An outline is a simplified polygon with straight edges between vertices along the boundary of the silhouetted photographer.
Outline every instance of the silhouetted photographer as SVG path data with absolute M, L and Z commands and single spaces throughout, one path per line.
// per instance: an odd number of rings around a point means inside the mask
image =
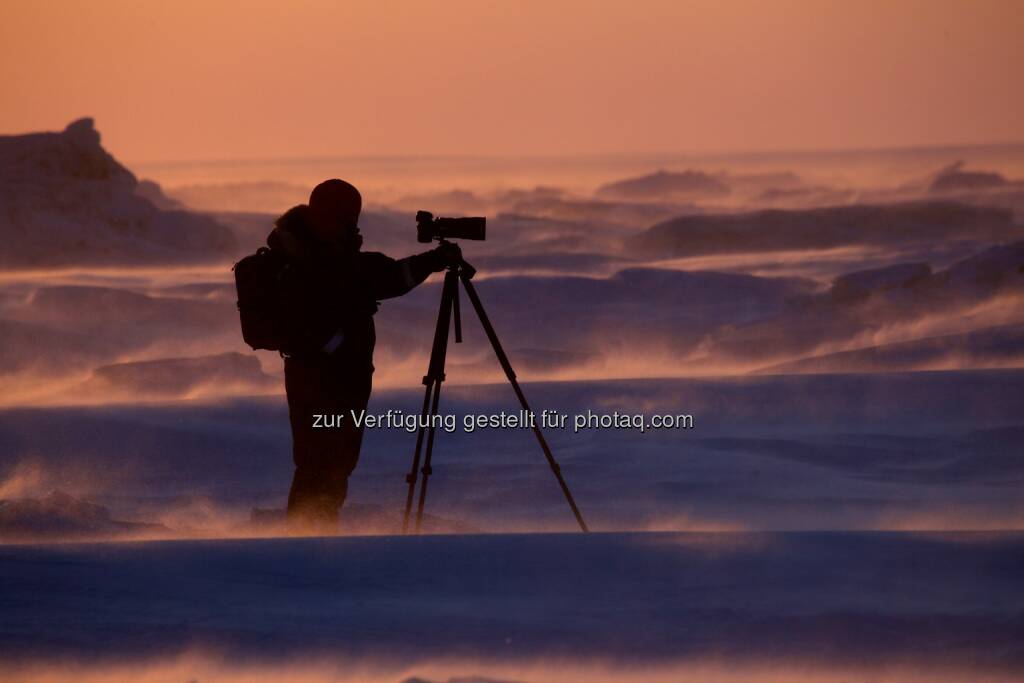
M 252 348 L 278 350 L 284 358 L 285 382 L 293 443 L 294 475 L 288 499 L 288 520 L 327 530 L 336 525 L 338 513 L 346 497 L 348 479 L 358 460 L 364 430 L 347 419 L 332 428 L 314 428 L 314 415 L 346 415 L 365 409 L 371 393 L 375 336 L 373 317 L 381 300 L 404 295 L 431 275 L 461 261 L 459 246 L 446 242 L 432 250 L 397 261 L 381 253 L 361 251 L 362 239 L 358 226 L 362 198 L 355 187 L 336 178 L 317 185 L 307 204 L 294 207 L 278 218 L 264 248 L 235 265 L 243 336 Z
M 485 239 L 486 218 L 436 218 L 426 210 L 416 213 L 417 240 L 426 243 L 438 240 L 437 248 L 398 261 L 374 252 L 361 252 L 362 238 L 357 227 L 362 198 L 352 185 L 336 179 L 323 182 L 312 191 L 308 205 L 295 206 L 280 217 L 264 248 L 234 264 L 243 337 L 252 348 L 278 350 L 285 359 L 285 381 L 293 443 L 295 471 L 288 502 L 288 520 L 325 532 L 336 526 L 338 513 L 346 497 L 348 479 L 358 460 L 364 425 L 344 417 L 364 411 L 371 393 L 375 336 L 373 317 L 381 300 L 406 294 L 434 272 L 446 270 L 427 373 L 423 377 L 424 395 L 411 467 L 406 477 L 407 489 L 402 531 L 409 532 L 417 483 L 419 494 L 412 530 L 418 533 L 422 528 L 441 388 L 444 381 L 449 332 L 453 329 L 456 343 L 462 341 L 459 289 L 463 287 L 525 415 L 532 412 L 472 281 L 477 269 L 463 259 L 460 248 L 447 239 Z M 582 532 L 588 529 L 539 426 L 532 423 L 532 430 Z M 328 426 L 319 419 L 326 415 L 342 417 Z

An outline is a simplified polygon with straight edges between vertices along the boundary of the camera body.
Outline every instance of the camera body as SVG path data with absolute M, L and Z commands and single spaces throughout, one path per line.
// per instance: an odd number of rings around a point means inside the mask
M 420 210 L 416 213 L 417 231 L 417 242 L 428 243 L 435 239 L 441 240 L 454 239 L 484 240 L 486 232 L 486 217 L 462 217 L 458 218 L 440 217 L 435 218 L 432 213 Z

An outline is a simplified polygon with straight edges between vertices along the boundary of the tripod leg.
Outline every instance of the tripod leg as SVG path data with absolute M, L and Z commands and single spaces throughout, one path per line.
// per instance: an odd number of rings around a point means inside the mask
M 505 353 L 485 311 L 473 284 L 470 280 L 471 275 L 465 274 L 461 278 L 464 286 L 486 334 L 505 373 L 522 407 L 527 413 L 532 414 L 523 392 L 517 381 L 515 373 Z M 561 469 L 554 457 L 539 426 L 534 422 L 533 431 L 571 509 L 582 531 L 587 532 L 588 528 L 561 473 Z
M 432 472 L 431 465 L 433 446 L 436 429 L 435 422 L 431 420 L 427 432 L 426 446 L 423 469 L 422 468 L 423 477 L 421 481 L 416 518 L 415 530 L 418 535 L 421 530 L 429 477 Z M 431 415 L 437 415 L 440 395 L 441 383 L 435 381 L 431 411 Z
M 425 504 L 426 484 L 431 471 L 430 467 L 435 428 L 433 416 L 437 414 L 441 384 L 445 378 L 445 362 L 453 302 L 458 290 L 458 275 L 450 270 L 445 277 L 427 374 L 423 379 L 425 390 L 412 466 L 406 477 L 408 488 L 406 504 L 403 519 L 403 533 L 407 533 L 418 473 L 420 472 L 420 459 L 425 432 L 427 436 L 416 526 L 416 532 L 420 529 L 423 510 Z
M 412 507 L 424 438 L 424 426 L 428 413 L 434 380 L 428 376 L 424 376 L 424 384 L 426 385 L 417 435 L 413 459 L 410 471 L 406 476 L 408 487 L 407 497 L 404 512 L 402 534 L 407 533 L 410 515 Z

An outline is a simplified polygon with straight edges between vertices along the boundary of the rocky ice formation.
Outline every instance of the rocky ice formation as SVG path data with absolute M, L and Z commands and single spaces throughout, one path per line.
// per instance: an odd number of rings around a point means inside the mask
M 686 198 L 724 196 L 730 194 L 730 188 L 720 179 L 701 171 L 691 170 L 680 172 L 659 171 L 645 176 L 626 179 L 601 186 L 596 192 L 597 196 L 636 200 L 664 199 L 682 197 Z
M 181 398 L 199 394 L 214 394 L 231 389 L 253 393 L 265 393 L 279 388 L 279 381 L 263 372 L 258 357 L 234 352 L 223 353 L 192 358 L 171 358 L 110 364 L 95 369 L 91 378 L 80 387 L 81 392 L 96 392 L 108 398 L 145 396 L 146 397 Z
M 1024 362 L 1024 324 L 1013 324 L 985 328 L 968 332 L 928 337 L 802 358 L 771 366 L 757 371 L 762 374 L 901 372 L 928 370 L 1008 368 L 1020 368 Z
M 964 161 L 958 161 L 938 173 L 928 188 L 930 193 L 939 193 L 964 190 L 976 190 L 998 188 L 1003 188 L 1009 184 L 1006 178 L 999 173 L 986 171 L 970 171 L 964 170 Z
M 859 271 L 843 275 L 835 279 L 830 290 L 831 297 L 837 301 L 851 301 L 867 297 L 873 292 L 893 289 L 899 287 L 908 287 L 932 274 L 931 266 L 926 263 L 905 263 L 879 268 Z
M 137 178 L 101 147 L 100 136 L 89 117 L 72 122 L 64 131 L 0 137 L 0 239 L 5 247 L 0 250 L 0 268 L 26 268 L 89 265 L 127 265 L 226 261 L 234 254 L 235 240 L 230 230 L 208 217 L 178 210 L 162 210 L 140 193 Z
M 999 242 L 1021 237 L 1024 227 L 1014 223 L 1011 211 L 1001 208 L 974 206 L 950 201 L 929 201 L 879 205 L 857 205 L 795 210 L 764 210 L 746 213 L 684 216 L 660 223 L 626 240 L 626 251 L 631 255 L 652 258 L 675 258 L 718 254 L 823 249 L 851 246 L 869 246 L 884 247 L 942 241 Z
M 148 200 L 157 208 L 163 210 L 180 210 L 186 207 L 179 201 L 166 195 L 160 185 L 153 180 L 143 179 L 138 181 L 135 190 L 136 194 Z

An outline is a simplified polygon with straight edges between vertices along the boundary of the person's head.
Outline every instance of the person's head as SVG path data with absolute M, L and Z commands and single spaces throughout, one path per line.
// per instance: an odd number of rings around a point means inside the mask
M 341 179 L 330 179 L 321 183 L 314 188 L 308 201 L 310 225 L 316 238 L 322 242 L 344 246 L 358 250 L 363 242 L 359 233 L 358 222 L 361 209 L 361 195 L 355 187 Z

